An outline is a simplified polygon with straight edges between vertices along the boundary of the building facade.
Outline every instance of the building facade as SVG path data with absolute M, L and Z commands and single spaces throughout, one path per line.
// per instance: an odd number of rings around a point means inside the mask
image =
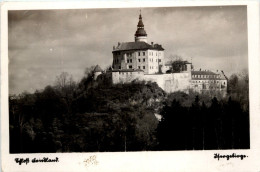
M 223 73 L 219 73 L 218 70 L 216 73 L 209 71 L 191 71 L 192 80 L 191 81 L 191 88 L 195 91 L 200 92 L 213 90 L 217 90 L 226 92 L 227 90 L 227 80 L 224 75 Z
M 147 35 L 145 30 L 144 29 L 144 25 L 142 21 L 142 17 L 140 13 L 139 20 L 137 27 L 137 30 L 135 34 L 135 42 L 124 42 L 120 43 L 120 41 L 117 46 L 113 46 L 113 63 L 112 65 L 113 69 L 118 70 L 135 69 L 143 70 L 145 74 L 152 74 L 159 73 L 161 69 L 164 64 L 164 50 L 161 45 L 152 43 L 151 41 L 151 44 L 147 43 Z
M 156 82 L 158 85 L 160 87 L 168 93 L 179 91 L 187 92 L 188 94 L 190 90 L 197 92 L 215 91 L 219 91 L 225 94 L 227 90 L 227 79 L 225 76 L 223 71 L 214 73 L 210 71 L 196 71 L 192 69 L 192 64 L 187 61 L 181 61 L 181 60 L 169 63 L 165 63 L 164 56 L 164 48 L 159 44 L 154 44 L 152 41 L 151 44 L 147 43 L 147 34 L 144 27 L 141 14 L 140 14 L 136 32 L 134 36 L 134 42 L 119 42 L 117 46 L 113 46 L 113 52 L 112 50 L 113 58 L 112 67 L 110 70 L 106 71 L 101 74 L 100 67 L 96 67 L 95 78 L 93 79 L 98 79 L 98 75 L 101 78 L 108 78 L 113 84 L 124 83 L 129 83 L 135 80 L 144 81 Z

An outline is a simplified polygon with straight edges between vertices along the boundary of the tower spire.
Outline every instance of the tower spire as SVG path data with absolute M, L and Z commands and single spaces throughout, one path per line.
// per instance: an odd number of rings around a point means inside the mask
M 137 26 L 137 30 L 135 34 L 135 42 L 147 42 L 147 35 L 145 30 L 144 29 L 144 25 L 142 19 L 141 10 L 140 8 L 139 21 Z

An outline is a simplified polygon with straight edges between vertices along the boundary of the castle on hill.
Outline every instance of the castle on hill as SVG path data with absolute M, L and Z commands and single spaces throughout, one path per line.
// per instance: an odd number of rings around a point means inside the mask
M 94 79 L 101 82 L 105 79 L 110 81 L 112 84 L 125 83 L 129 83 L 133 81 L 147 81 L 155 82 L 165 91 L 169 93 L 179 91 L 188 92 L 191 90 L 198 92 L 209 91 L 219 91 L 226 94 L 227 88 L 227 79 L 222 71 L 213 72 L 204 70 L 194 71 L 190 62 L 186 61 L 180 61 L 176 64 L 178 71 L 174 70 L 172 63 L 165 63 L 164 54 L 164 49 L 162 45 L 151 42 L 150 45 L 147 41 L 147 36 L 142 19 L 142 15 L 140 13 L 136 32 L 134 36 L 135 40 L 134 42 L 119 42 L 117 46 L 113 46 L 113 61 L 112 66 L 108 71 L 104 71 L 97 65 L 94 71 Z

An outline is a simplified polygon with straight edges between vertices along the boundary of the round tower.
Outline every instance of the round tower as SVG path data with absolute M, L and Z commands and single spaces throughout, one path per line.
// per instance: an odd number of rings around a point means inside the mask
M 96 80 L 99 75 L 102 74 L 102 70 L 99 65 L 96 65 L 96 66 L 93 71 L 94 76 L 94 80 Z
M 147 42 L 147 35 L 145 30 L 144 29 L 144 25 L 142 21 L 141 11 L 140 10 L 139 21 L 137 26 L 137 30 L 135 34 L 135 42 Z

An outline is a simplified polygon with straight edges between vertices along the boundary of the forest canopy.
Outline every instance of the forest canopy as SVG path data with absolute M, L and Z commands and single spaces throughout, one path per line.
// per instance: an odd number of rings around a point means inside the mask
M 70 75 L 65 72 L 58 76 L 54 86 L 47 86 L 41 91 L 37 90 L 33 93 L 29 93 L 25 92 L 18 95 L 9 95 L 10 153 L 68 152 L 142 151 L 153 150 L 193 150 L 216 149 L 246 149 L 250 148 L 249 139 L 249 108 L 248 85 L 249 83 L 247 74 L 233 75 L 228 79 L 228 94 L 224 97 L 219 95 L 199 94 L 195 92 L 186 93 L 182 92 L 178 92 L 167 94 L 155 83 L 149 82 L 134 82 L 126 84 L 100 84 L 93 80 L 93 69 L 86 69 L 84 78 L 77 84 Z M 161 114 L 161 120 L 156 117 L 155 114 Z

